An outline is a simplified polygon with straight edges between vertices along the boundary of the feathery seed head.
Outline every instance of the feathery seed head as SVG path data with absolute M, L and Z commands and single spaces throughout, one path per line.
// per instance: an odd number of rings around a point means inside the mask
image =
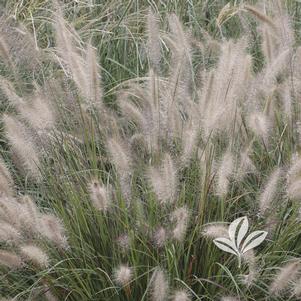
M 192 157 L 195 152 L 197 149 L 199 131 L 198 127 L 193 124 L 191 124 L 185 128 L 185 132 L 184 132 L 182 140 L 183 144 L 182 158 L 181 159 L 184 165 L 186 165 Z
M 276 196 L 278 189 L 278 185 L 280 178 L 281 174 L 281 170 L 280 168 L 276 168 L 272 173 L 269 178 L 265 186 L 263 191 L 260 196 L 259 202 L 259 206 L 260 214 L 264 214 L 268 209 L 270 209 L 273 202 Z
M 13 183 L 13 181 L 11 177 L 11 175 L 4 161 L 0 158 L 0 195 L 11 196 L 14 194 L 12 187 Z
M 21 257 L 16 254 L 15 253 L 3 250 L 0 250 L 0 265 L 2 265 L 10 269 L 14 269 L 21 268 L 23 264 Z
M 124 142 L 119 140 L 115 138 L 112 138 L 107 141 L 108 150 L 112 160 L 114 164 L 119 178 L 121 190 L 125 199 L 129 204 L 131 195 L 131 185 L 132 163 L 132 159 L 129 153 L 129 151 Z
M 0 242 L 4 242 L 8 244 L 14 244 L 18 242 L 21 238 L 21 234 L 20 233 L 15 227 L 8 223 L 4 222 L 0 222 Z
M 158 21 L 158 16 L 154 14 L 154 13 L 150 7 L 147 18 L 147 31 L 148 39 L 147 44 L 148 54 L 150 62 L 150 66 L 157 72 L 159 71 L 160 65 L 161 56 L 160 41 L 160 37 Z
M 287 174 L 287 191 L 288 197 L 294 200 L 297 200 L 301 198 L 301 185 L 300 187 L 301 181 L 301 159 L 296 155 L 294 155 L 292 160 L 292 164 Z
M 41 175 L 39 169 L 40 161 L 39 156 L 36 145 L 33 143 L 32 138 L 25 129 L 24 125 L 14 117 L 6 115 L 3 118 L 6 136 L 11 146 L 14 157 L 15 164 L 29 176 L 35 179 L 35 180 L 39 180 Z
M 153 301 L 165 301 L 168 295 L 169 288 L 168 281 L 164 272 L 158 267 L 157 267 L 154 272 L 151 279 L 152 284 L 151 299 Z
M 262 138 L 265 143 L 267 143 L 268 142 L 269 134 L 271 128 L 271 124 L 267 116 L 263 113 L 259 112 L 255 112 L 249 116 L 248 124 L 251 129 L 258 137 Z
M 171 217 L 171 221 L 175 223 L 175 226 L 173 230 L 172 229 L 172 234 L 173 238 L 179 241 L 181 241 L 184 239 L 186 232 L 189 220 L 189 212 L 186 206 L 183 207 L 178 208 L 172 213 Z
M 103 93 L 100 82 L 101 79 L 100 74 L 98 68 L 96 49 L 89 43 L 86 50 L 87 71 L 86 71 L 88 76 L 86 80 L 88 85 L 86 88 L 87 93 L 85 93 L 89 101 L 95 106 L 99 109 L 99 112 L 103 112 Z
M 297 200 L 301 199 L 301 179 L 299 180 L 297 180 L 290 184 L 287 188 L 287 193 L 290 199 Z
M 16 22 L 14 18 L 10 17 L 8 18 L 4 18 L 4 14 L 1 14 L 0 19 L 0 55 L 4 59 L 6 51 L 7 53 L 4 63 L 13 71 L 15 75 L 19 70 L 15 67 L 19 67 L 26 71 L 31 72 L 35 71 L 41 58 L 39 49 L 33 36 L 27 29 L 23 24 Z
M 20 221 L 20 225 L 23 229 L 21 230 L 26 231 L 27 235 L 35 235 L 39 230 L 39 218 L 40 214 L 38 209 L 35 203 L 30 196 L 26 195 L 19 199 L 19 204 L 20 212 L 18 217 Z
M 42 268 L 44 268 L 48 266 L 49 264 L 49 259 L 46 253 L 40 248 L 34 245 L 29 245 L 24 245 L 20 247 L 20 252 L 21 254 L 24 258 L 24 260 L 32 263 L 36 266 Z
M 0 216 L 2 220 L 13 225 L 14 226 L 18 229 L 21 227 L 20 214 L 22 210 L 21 211 L 21 206 L 14 198 L 8 197 L 2 197 L 4 196 L 0 197 Z
M 68 249 L 69 246 L 65 232 L 66 232 L 64 227 L 61 221 L 55 216 L 51 214 L 42 214 L 39 219 L 39 234 L 46 238 L 59 247 L 64 249 Z
M 299 298 L 301 297 L 301 278 L 297 280 L 294 285 L 293 291 L 293 295 Z
M 235 176 L 236 179 L 242 181 L 244 177 L 248 174 L 252 173 L 256 173 L 256 168 L 249 155 L 249 150 L 244 150 L 240 155 L 240 160 L 238 168 L 237 173 Z
M 292 262 L 290 262 L 283 266 L 275 277 L 271 284 L 270 285 L 269 290 L 272 295 L 278 295 L 286 289 L 287 289 L 291 282 L 295 280 L 298 275 L 300 268 L 300 264 L 299 260 L 295 260 Z
M 17 110 L 20 114 L 30 125 L 34 129 L 38 132 L 48 130 L 54 127 L 55 123 L 55 116 L 54 111 L 50 105 L 49 101 L 46 96 L 40 91 L 36 91 L 31 100 L 24 102 L 20 103 L 16 106 Z
M 205 226 L 202 232 L 202 235 L 205 237 L 213 239 L 221 237 L 224 238 L 228 238 L 229 236 L 228 230 L 228 226 L 227 226 L 220 224 L 210 224 Z
M 173 298 L 172 300 L 175 301 L 190 301 L 191 299 L 189 295 L 186 290 L 179 290 L 174 293 Z
M 127 265 L 122 264 L 114 270 L 114 278 L 117 284 L 121 286 L 124 286 L 128 284 L 132 280 L 133 276 L 133 272 L 132 268 Z
M 128 251 L 130 247 L 131 243 L 131 242 L 130 238 L 128 234 L 124 234 L 120 236 L 117 239 L 117 243 L 118 245 L 122 250 L 124 252 Z
M 223 156 L 220 163 L 217 173 L 216 188 L 216 194 L 222 197 L 226 195 L 228 192 L 229 187 L 230 183 L 230 179 L 232 175 L 234 166 L 234 159 L 232 154 L 230 151 L 226 151 Z
M 177 171 L 174 162 L 169 154 L 165 154 L 162 164 L 157 168 L 151 167 L 148 174 L 149 180 L 156 195 L 159 200 L 162 204 L 171 203 L 175 201 L 177 186 Z
M 101 211 L 105 211 L 108 209 L 110 200 L 109 201 L 110 195 L 108 188 L 100 183 L 98 180 L 92 180 L 88 185 L 88 189 L 90 193 L 90 197 L 93 204 L 95 208 Z
M 246 262 L 248 265 L 249 272 L 247 275 L 243 275 L 242 282 L 248 287 L 252 285 L 258 274 L 258 270 L 255 254 L 253 249 L 250 250 L 243 254 L 242 258 L 244 262 Z
M 9 46 L 6 42 L 4 37 L 1 34 L 0 39 L 0 55 L 1 59 L 3 59 L 6 64 L 7 62 L 9 66 L 13 64 L 11 57 L 9 53 Z
M 22 104 L 24 102 L 22 98 L 18 95 L 17 94 L 13 86 L 13 84 L 4 78 L 0 77 L 0 87 L 2 91 L 10 103 L 15 106 Z
M 153 236 L 153 240 L 155 245 L 156 246 L 160 248 L 163 247 L 167 240 L 168 239 L 167 234 L 165 228 L 161 227 L 160 227 L 154 232 Z

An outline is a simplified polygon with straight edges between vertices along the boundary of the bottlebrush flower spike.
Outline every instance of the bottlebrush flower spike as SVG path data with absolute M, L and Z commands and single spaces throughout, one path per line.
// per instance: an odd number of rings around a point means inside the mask
M 242 255 L 246 252 L 256 247 L 262 243 L 267 236 L 268 232 L 264 231 L 255 231 L 251 233 L 246 237 L 247 231 L 248 233 L 249 224 L 248 220 L 246 216 L 234 220 L 230 225 L 228 230 L 229 234 L 229 238 L 222 237 L 214 239 L 213 241 L 216 246 L 222 250 L 229 253 L 233 254 L 237 256 L 239 261 L 239 267 L 240 267 Z

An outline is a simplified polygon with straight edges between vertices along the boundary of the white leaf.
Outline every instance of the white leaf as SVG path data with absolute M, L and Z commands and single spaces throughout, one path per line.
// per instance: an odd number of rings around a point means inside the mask
M 237 237 L 237 243 L 236 245 L 238 249 L 240 245 L 248 230 L 249 226 L 248 220 L 246 216 L 242 218 L 244 219 L 243 220 L 239 229 L 239 231 Z
M 231 253 L 237 256 L 238 256 L 238 252 L 233 242 L 226 238 L 218 238 L 213 240 L 214 243 L 217 247 L 226 252 Z
M 235 244 L 236 238 L 235 240 L 237 226 L 241 223 L 240 222 L 246 217 L 243 217 L 239 218 L 235 220 L 230 224 L 228 232 L 229 232 L 229 234 L 230 240 L 234 242 Z
M 243 244 L 242 249 L 242 253 L 244 253 L 251 249 L 255 248 L 256 247 L 262 243 L 266 237 L 268 233 L 269 232 L 263 231 L 254 231 L 247 237 Z

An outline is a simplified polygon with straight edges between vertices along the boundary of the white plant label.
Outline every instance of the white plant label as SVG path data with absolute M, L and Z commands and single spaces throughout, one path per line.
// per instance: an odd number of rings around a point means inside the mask
M 267 236 L 268 232 L 264 231 L 255 231 L 246 236 L 249 228 L 249 224 L 248 220 L 246 216 L 234 220 L 230 225 L 228 230 L 229 238 L 217 238 L 213 240 L 214 244 L 219 248 L 224 251 L 238 256 L 239 262 L 239 267 L 241 263 L 241 258 L 243 254 L 261 244 Z

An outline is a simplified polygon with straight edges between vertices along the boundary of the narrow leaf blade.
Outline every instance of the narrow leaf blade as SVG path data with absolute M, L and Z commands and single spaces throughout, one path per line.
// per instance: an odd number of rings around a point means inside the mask
M 235 246 L 233 242 L 226 238 L 218 238 L 213 240 L 214 244 L 219 248 L 224 251 L 235 255 L 238 256 L 238 253 Z
M 240 245 L 248 230 L 249 226 L 248 220 L 246 216 L 243 219 L 241 224 L 240 225 L 240 226 L 237 237 L 237 241 L 236 245 L 238 249 Z
M 255 248 L 256 247 L 262 243 L 266 237 L 268 233 L 269 232 L 263 231 L 254 231 L 247 237 L 242 247 L 242 253 L 244 253 L 251 249 Z
M 239 218 L 233 221 L 229 226 L 229 231 L 228 229 L 229 235 L 229 237 L 231 241 L 235 243 L 236 239 L 235 240 L 236 232 L 237 228 L 240 223 L 245 217 L 240 217 L 242 218 Z

